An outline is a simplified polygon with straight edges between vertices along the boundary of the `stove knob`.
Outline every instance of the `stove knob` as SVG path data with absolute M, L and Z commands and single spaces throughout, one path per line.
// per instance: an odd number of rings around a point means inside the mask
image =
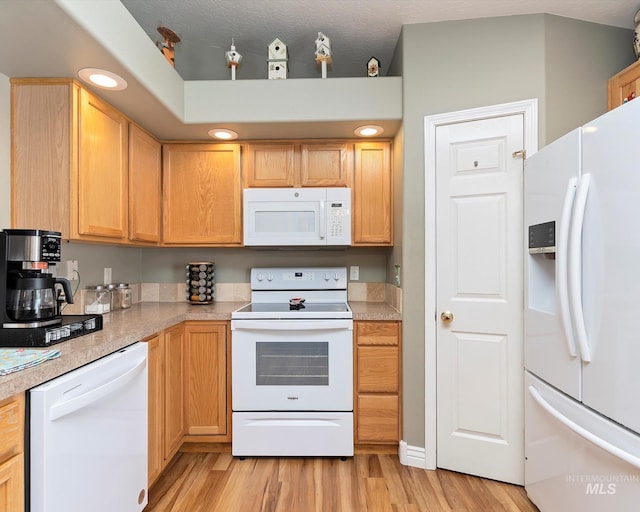
M 334 275 L 334 279 L 335 281 L 339 281 L 340 278 L 338 273 L 336 272 Z
M 264 275 L 261 273 L 260 272 L 257 276 L 257 280 L 260 282 L 264 280 Z
M 270 273 L 267 275 L 267 279 L 269 282 L 273 281 L 274 277 L 274 275 Z
M 329 281 L 330 279 L 330 275 L 327 273 L 324 274 L 324 279 L 325 281 Z

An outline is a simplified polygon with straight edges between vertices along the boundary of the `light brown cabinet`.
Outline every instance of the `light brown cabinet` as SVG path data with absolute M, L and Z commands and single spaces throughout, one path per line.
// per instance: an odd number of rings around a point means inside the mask
M 24 394 L 20 394 L 0 402 L 0 512 L 21 512 L 25 509 L 24 462 L 24 436 L 25 408 Z
M 129 123 L 129 142 L 128 146 L 129 154 L 129 183 L 129 239 L 134 242 L 157 245 L 161 238 L 161 218 L 162 196 L 161 174 L 162 170 L 161 159 L 162 151 L 160 142 L 135 124 Z
M 383 321 L 355 321 L 354 326 L 355 346 L 355 402 L 354 406 L 355 418 L 355 442 L 377 444 L 399 443 L 400 437 L 401 387 L 401 366 L 400 362 L 401 346 L 401 327 L 399 322 Z
M 164 331 L 164 435 L 164 460 L 169 461 L 175 454 L 181 446 L 185 431 L 184 410 L 184 391 L 185 387 L 184 356 L 184 324 L 180 324 Z
M 203 246 L 238 246 L 242 244 L 242 182 L 240 166 L 240 146 L 233 144 L 206 144 L 176 143 L 163 145 L 163 241 L 164 245 Z
M 352 213 L 353 230 L 352 237 L 354 246 L 376 246 L 393 244 L 393 198 L 391 155 L 391 144 L 386 142 L 355 143 L 355 156 Z
M 145 340 L 148 345 L 148 485 L 151 486 L 160 475 L 165 466 L 164 451 L 164 337 L 162 332 Z
M 608 111 L 623 104 L 626 99 L 630 100 L 640 95 L 640 61 L 637 61 L 632 64 L 612 77 L 608 81 Z
M 73 233 L 77 233 L 79 238 L 103 238 L 121 241 L 126 240 L 128 231 L 128 185 L 127 181 L 128 173 L 127 141 L 128 121 L 123 115 L 101 99 L 84 89 L 78 88 L 79 100 L 78 157 L 79 163 L 76 177 L 72 169 L 72 197 L 76 196 L 78 212 L 74 214 L 75 201 L 71 201 L 71 228 Z
M 138 179 L 145 148 L 140 149 L 139 131 L 134 128 L 133 138 L 129 138 L 129 125 L 134 126 L 124 115 L 101 99 L 70 79 L 12 79 L 12 227 L 17 228 L 39 228 L 62 232 L 64 239 L 107 243 L 128 244 L 132 240 L 141 244 L 158 242 L 148 236 L 149 216 L 159 215 L 159 187 L 148 181 L 143 191 L 129 186 L 137 187 L 141 180 L 147 180 L 149 171 L 144 167 L 145 177 Z M 156 200 L 142 204 L 153 193 L 157 193 Z M 130 238 L 129 226 L 132 221 L 134 228 Z
M 246 146 L 246 156 L 244 165 L 245 187 L 351 187 L 351 171 L 353 167 L 353 144 L 345 142 L 333 142 L 287 141 L 285 142 L 253 143 Z
M 205 322 L 199 321 L 185 323 L 185 336 L 186 348 L 185 352 L 186 372 L 185 398 L 186 402 L 186 441 L 209 441 L 230 442 L 230 378 L 228 350 L 228 322 Z

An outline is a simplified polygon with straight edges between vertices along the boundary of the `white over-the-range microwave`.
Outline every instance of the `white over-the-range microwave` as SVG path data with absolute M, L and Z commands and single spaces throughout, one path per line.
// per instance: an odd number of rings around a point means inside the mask
M 351 242 L 351 188 L 250 188 L 244 190 L 243 213 L 244 246 L 280 247 L 285 246 L 349 246 Z

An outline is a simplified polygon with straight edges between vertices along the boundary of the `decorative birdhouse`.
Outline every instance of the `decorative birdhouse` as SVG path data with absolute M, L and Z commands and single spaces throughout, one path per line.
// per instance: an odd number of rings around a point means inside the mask
M 321 65 L 322 74 L 322 78 L 327 78 L 327 66 L 332 63 L 332 59 L 331 44 L 330 39 L 321 32 L 318 32 L 318 36 L 315 42 L 316 48 L 315 55 L 315 59 L 316 63 Z
M 367 75 L 370 77 L 378 77 L 379 75 L 380 62 L 375 57 L 371 57 L 367 63 Z
M 236 69 L 239 65 L 242 59 L 242 55 L 236 51 L 236 46 L 235 48 L 233 37 L 231 45 L 230 50 L 225 53 L 225 58 L 227 63 L 227 67 L 231 68 L 231 74 L 232 80 L 235 80 L 236 74 Z
M 287 45 L 282 42 L 279 38 L 275 38 L 268 46 L 268 79 L 286 79 L 288 74 L 288 56 Z
M 156 29 L 164 39 L 164 41 L 156 43 L 162 53 L 167 61 L 173 66 L 175 66 L 175 44 L 180 43 L 180 38 L 170 29 L 162 25 L 161 25 Z

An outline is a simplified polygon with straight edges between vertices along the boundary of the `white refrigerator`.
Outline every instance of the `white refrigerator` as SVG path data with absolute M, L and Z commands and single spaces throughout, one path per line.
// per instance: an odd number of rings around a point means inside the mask
M 622 106 L 553 142 L 525 162 L 525 485 L 528 496 L 544 512 L 637 511 L 640 506 L 640 99 Z

